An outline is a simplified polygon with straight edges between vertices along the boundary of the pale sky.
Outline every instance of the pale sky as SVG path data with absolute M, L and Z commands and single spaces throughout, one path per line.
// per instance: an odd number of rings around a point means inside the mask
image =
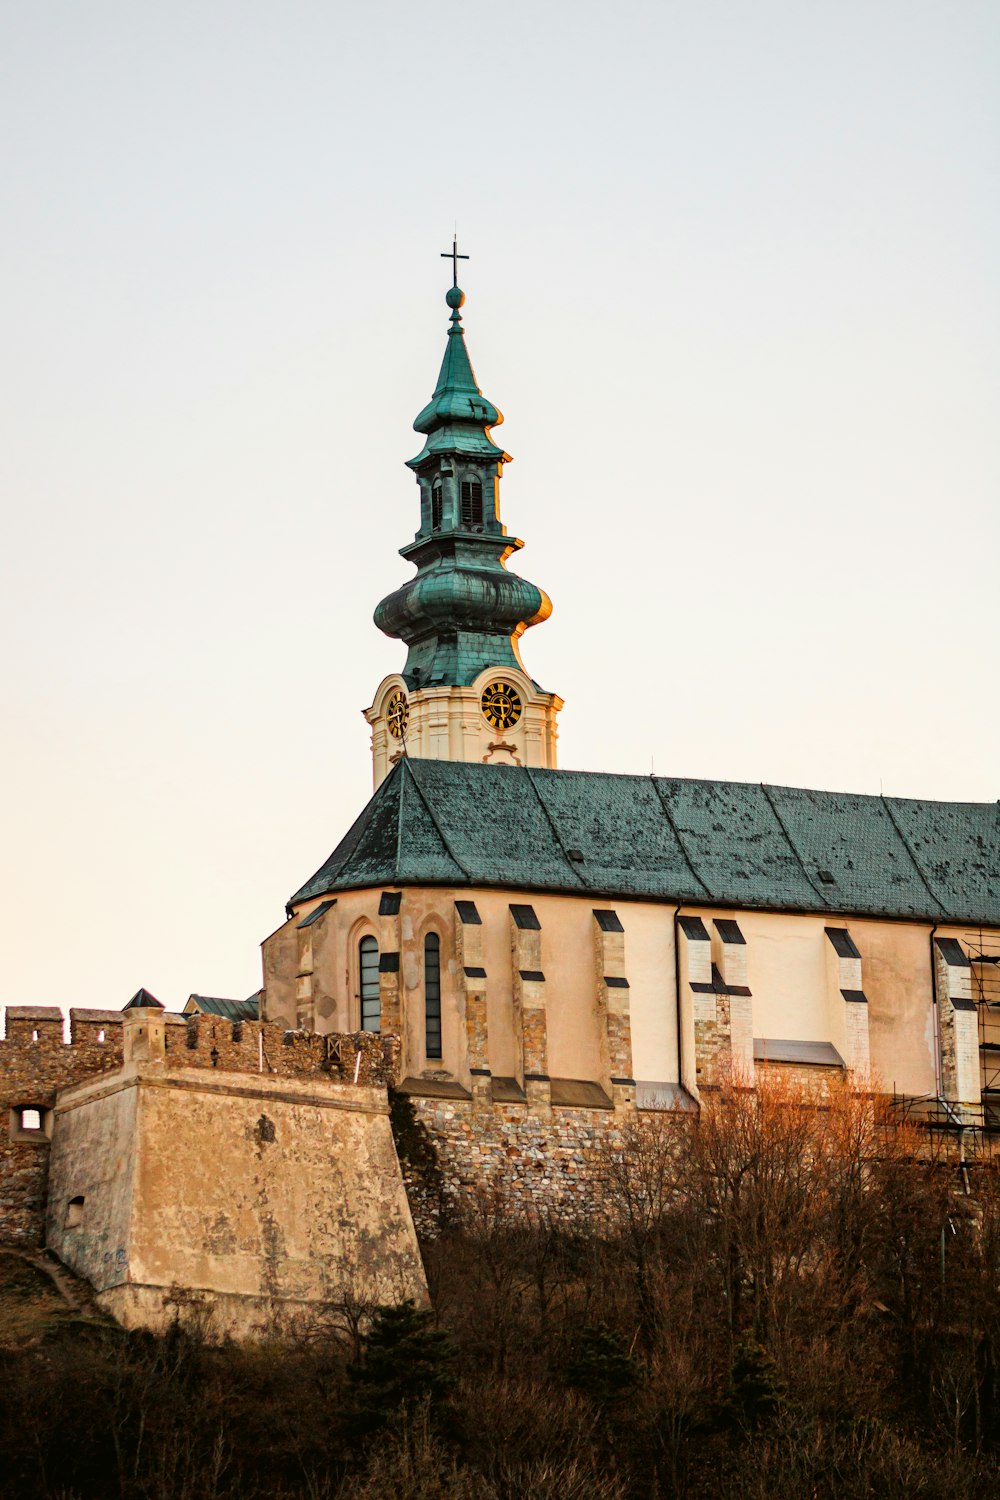
M 406 653 L 371 624 L 372 607 L 411 572 L 395 552 L 417 529 L 413 418 L 431 395 L 446 338 L 447 247 L 458 223 L 468 344 L 482 389 L 508 416 L 495 436 L 513 456 L 500 492 L 505 524 L 527 543 L 513 565 L 552 595 L 554 615 L 521 642 L 527 670 L 564 698 L 559 762 L 566 767 L 758 781 L 942 799 L 1000 797 L 1000 714 L 997 672 L 1000 343 L 1000 9 L 994 0 L 803 0 L 444 3 L 9 0 L 0 10 L 0 129 L 4 710 L 1 1002 L 121 1006 L 141 984 L 174 1009 L 193 991 L 240 998 L 260 985 L 259 942 L 282 921 L 284 901 L 324 860 L 370 795 L 369 732 L 359 712 Z

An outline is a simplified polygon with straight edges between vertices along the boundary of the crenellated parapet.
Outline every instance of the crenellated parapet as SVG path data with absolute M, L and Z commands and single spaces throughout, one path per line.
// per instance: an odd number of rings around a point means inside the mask
M 35 1246 L 42 1238 L 53 1115 L 60 1091 L 119 1070 L 127 1060 L 122 1011 L 70 1008 L 67 1019 L 57 1006 L 6 1007 L 6 1036 L 0 1040 L 0 1243 Z M 228 1020 L 205 1014 L 186 1016 L 152 1009 L 133 1014 L 132 1061 L 145 1062 L 159 1055 L 164 1071 L 199 1069 L 290 1079 L 320 1078 L 352 1085 L 380 1087 L 393 1085 L 399 1078 L 400 1040 L 367 1032 L 318 1035 L 265 1022 Z

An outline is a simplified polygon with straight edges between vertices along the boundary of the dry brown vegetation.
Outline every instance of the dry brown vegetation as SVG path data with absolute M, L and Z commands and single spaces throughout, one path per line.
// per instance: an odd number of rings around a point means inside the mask
M 0 1491 L 7 1500 L 300 1500 L 620 1500 L 909 1497 L 985 1500 L 1000 1493 L 1000 1183 L 992 1166 L 972 1167 L 968 1182 L 949 1163 L 929 1158 L 925 1142 L 888 1125 L 875 1101 L 843 1092 L 819 1110 L 808 1097 L 766 1076 L 755 1091 L 733 1088 L 716 1097 L 699 1118 L 643 1117 L 607 1159 L 607 1219 L 601 1236 L 573 1236 L 542 1218 L 529 1223 L 510 1216 L 501 1190 L 481 1194 L 469 1212 L 424 1248 L 436 1313 L 430 1319 L 405 1308 L 380 1315 L 346 1298 L 304 1340 L 215 1350 L 180 1332 L 160 1340 L 64 1319 L 0 1348 Z

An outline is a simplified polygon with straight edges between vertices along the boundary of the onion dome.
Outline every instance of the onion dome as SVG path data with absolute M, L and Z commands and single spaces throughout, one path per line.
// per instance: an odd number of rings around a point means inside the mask
M 425 437 L 424 449 L 407 464 L 415 473 L 421 496 L 421 524 L 414 540 L 399 554 L 417 566 L 417 575 L 378 604 L 374 617 L 379 630 L 408 644 L 409 652 L 403 675 L 410 689 L 443 684 L 462 686 L 472 683 L 484 669 L 508 664 L 522 668 L 516 642 L 525 629 L 551 614 L 551 603 L 540 588 L 506 569 L 506 561 L 523 543 L 508 535 L 499 518 L 499 480 L 509 455 L 492 440 L 489 430 L 503 422 L 502 414 L 480 391 L 468 354 L 460 310 L 466 300 L 460 287 L 452 286 L 445 297 L 451 312 L 446 348 L 434 394 L 415 420 L 414 429 Z

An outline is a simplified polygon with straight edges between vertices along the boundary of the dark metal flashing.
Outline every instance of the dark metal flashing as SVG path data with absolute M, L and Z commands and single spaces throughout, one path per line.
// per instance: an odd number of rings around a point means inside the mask
M 610 988 L 630 988 L 628 979 L 623 977 L 607 976 L 603 976 L 604 985 Z
M 847 989 L 841 989 L 842 998 L 849 1003 L 868 1004 L 867 998 L 863 991 Z
M 593 914 L 601 930 L 607 932 L 623 932 L 624 928 L 617 913 L 613 910 L 594 908 Z
M 323 917 L 332 907 L 336 905 L 336 898 L 332 898 L 324 901 L 315 908 L 301 921 L 296 925 L 300 929 L 307 928 Z
M 610 1110 L 613 1106 L 612 1101 L 600 1084 L 590 1080 L 551 1078 L 551 1101 L 553 1105 L 565 1107 Z
M 686 915 L 679 915 L 677 920 L 686 938 L 690 941 L 709 942 L 711 937 L 701 917 Z
M 727 945 L 745 945 L 746 941 L 736 920 L 723 918 L 714 918 L 714 924 L 723 943 Z
M 514 1077 L 502 1076 L 494 1076 L 492 1092 L 494 1103 L 525 1103 L 525 1093 Z
M 743 996 L 751 996 L 751 989 L 744 985 L 733 985 L 725 983 L 717 966 L 712 964 L 712 979 L 711 983 L 703 982 L 690 982 L 690 989 L 696 993 L 712 993 Z
M 468 900 L 456 900 L 454 904 L 460 920 L 463 925 L 481 925 L 481 919 L 474 901 Z
M 403 1079 L 396 1087 L 396 1092 L 411 1097 L 469 1100 L 471 1093 L 456 1081 L 444 1079 L 424 1079 L 410 1076 Z
M 541 930 L 541 925 L 532 906 L 527 904 L 509 903 L 509 910 L 517 928 L 523 930 Z
M 464 973 L 467 978 L 487 978 L 486 968 L 480 966 L 464 966 Z
M 399 914 L 402 897 L 402 892 L 383 891 L 380 901 L 378 915 L 383 916 L 394 916 Z
M 519 973 L 521 980 L 525 982 L 544 982 L 546 975 L 541 971 L 520 970 Z
M 393 952 L 384 952 L 380 955 L 379 964 L 379 973 L 395 973 L 399 971 L 399 964 L 400 956 L 398 951 Z
M 789 1063 L 816 1066 L 845 1068 L 844 1060 L 830 1042 L 823 1042 L 753 1038 L 754 1062 L 771 1063 Z
M 824 930 L 839 957 L 856 959 L 860 958 L 861 954 L 850 935 L 849 931 L 845 928 L 827 926 Z
M 951 937 L 935 938 L 936 944 L 948 967 L 971 968 L 971 962 L 958 940 Z

